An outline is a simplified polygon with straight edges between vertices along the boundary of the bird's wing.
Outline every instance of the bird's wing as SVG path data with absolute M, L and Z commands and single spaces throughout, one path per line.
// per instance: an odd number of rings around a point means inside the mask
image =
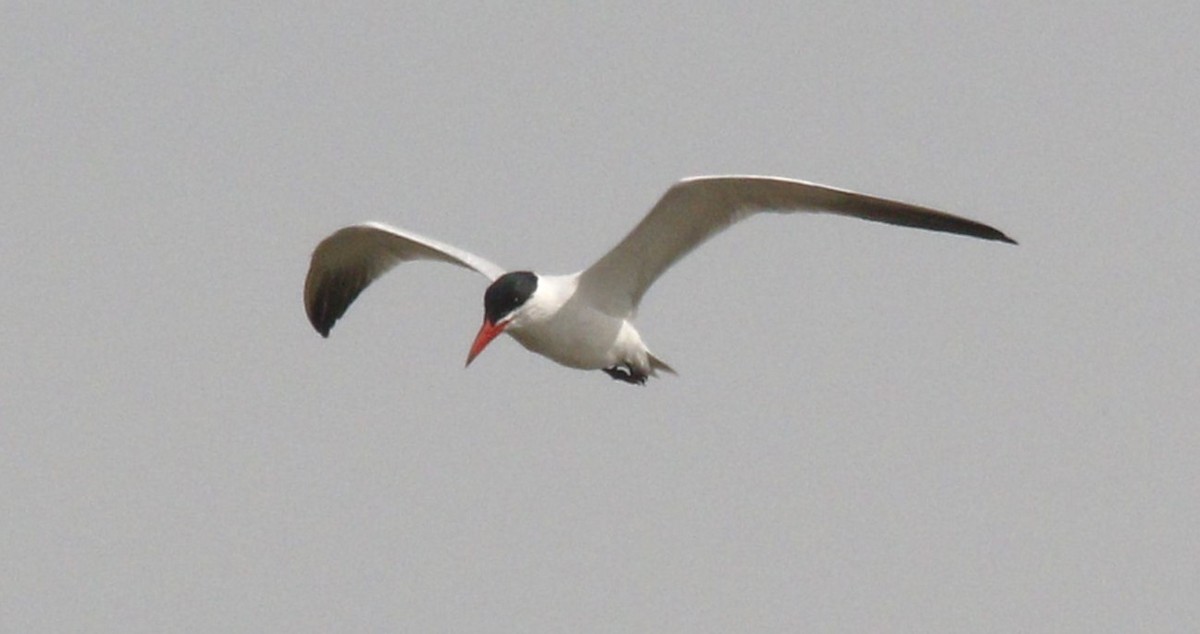
M 399 263 L 414 260 L 435 260 L 474 270 L 492 281 L 504 273 L 502 268 L 485 259 L 455 247 L 406 231 L 379 223 L 370 222 L 342 228 L 321 241 L 314 250 L 305 283 L 304 298 L 307 315 L 314 328 L 326 338 L 334 324 L 367 286 Z
M 868 220 L 1012 243 L 1017 243 L 997 229 L 975 221 L 927 208 L 803 181 L 753 176 L 708 176 L 685 179 L 672 186 L 643 219 L 622 241 L 580 275 L 580 288 L 594 305 L 611 314 L 624 315 L 634 312 L 643 295 L 656 279 L 679 259 L 713 235 L 751 214 L 762 211 L 786 213 L 800 211 L 840 214 Z

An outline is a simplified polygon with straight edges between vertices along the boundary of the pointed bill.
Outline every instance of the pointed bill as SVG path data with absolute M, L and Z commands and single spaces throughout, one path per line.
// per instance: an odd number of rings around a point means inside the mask
M 486 347 L 490 342 L 503 332 L 509 321 L 502 321 L 498 324 L 494 324 L 485 317 L 482 325 L 475 339 L 471 346 L 465 365 L 469 367 L 472 362 Z

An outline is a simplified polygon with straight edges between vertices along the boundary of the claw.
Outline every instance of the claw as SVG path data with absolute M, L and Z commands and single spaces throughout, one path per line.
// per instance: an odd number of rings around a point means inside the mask
M 627 383 L 644 386 L 648 377 L 649 376 L 636 371 L 628 363 L 623 366 L 614 366 L 607 368 L 603 368 L 603 371 L 613 379 L 622 381 Z

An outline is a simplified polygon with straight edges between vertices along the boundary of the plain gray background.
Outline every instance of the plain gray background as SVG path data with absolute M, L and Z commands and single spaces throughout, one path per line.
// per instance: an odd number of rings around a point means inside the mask
M 1197 335 L 1200 135 L 1200 9 L 1196 3 L 1042 2 L 1002 3 L 661 4 L 267 3 L 20 3 L 2 19 L 0 301 L 0 623 L 4 632 L 432 631 L 729 632 L 1195 631 L 1200 628 L 1200 339 Z M 946 209 L 996 225 L 1023 243 L 1016 247 L 830 217 L 757 217 L 718 237 L 667 274 L 647 297 L 638 322 L 649 346 L 682 373 L 638 388 L 557 366 L 501 338 L 467 371 L 462 363 L 481 316 L 482 278 L 448 266 L 403 266 L 366 292 L 326 341 L 304 319 L 300 291 L 312 246 L 340 225 L 375 218 L 465 247 L 512 268 L 577 271 L 613 245 L 678 177 L 751 172 L 802 178 Z

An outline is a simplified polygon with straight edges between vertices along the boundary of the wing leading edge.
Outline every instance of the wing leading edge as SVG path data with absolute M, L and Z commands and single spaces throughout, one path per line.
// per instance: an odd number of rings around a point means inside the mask
M 363 290 L 374 281 L 400 263 L 415 260 L 440 261 L 478 272 L 492 281 L 505 272 L 501 267 L 481 257 L 458 248 L 417 234 L 380 223 L 370 222 L 342 228 L 320 242 L 313 252 L 304 290 L 305 309 L 311 324 L 323 336 L 327 337 L 333 326 Z
M 595 305 L 612 314 L 622 315 L 632 313 L 649 287 L 672 265 L 700 244 L 731 225 L 754 213 L 767 211 L 779 213 L 802 212 L 830 213 L 886 223 L 1016 244 L 1014 240 L 989 225 L 929 208 L 803 181 L 757 176 L 710 176 L 685 179 L 672 186 L 643 219 L 621 242 L 581 274 L 580 287 Z

